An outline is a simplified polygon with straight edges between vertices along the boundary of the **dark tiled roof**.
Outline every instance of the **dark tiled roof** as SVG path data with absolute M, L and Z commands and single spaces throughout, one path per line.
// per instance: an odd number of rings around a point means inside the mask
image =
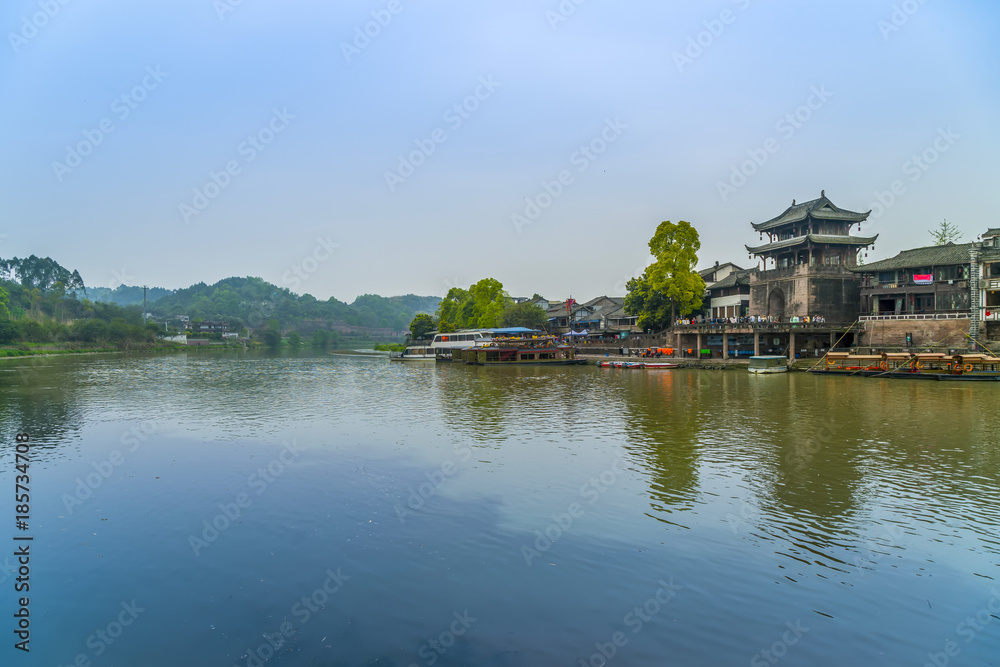
M 782 214 L 763 223 L 751 223 L 755 230 L 762 231 L 778 227 L 803 220 L 808 216 L 818 219 L 829 220 L 837 220 L 855 223 L 864 221 L 872 211 L 861 213 L 838 208 L 824 195 L 817 199 L 790 206 Z
M 727 266 L 732 266 L 734 270 L 742 270 L 741 267 L 729 262 L 723 264 L 715 265 L 709 267 L 698 271 L 700 276 L 704 277 L 718 270 L 720 270 Z
M 969 264 L 969 252 L 974 244 L 970 243 L 958 244 L 950 243 L 945 245 L 930 246 L 903 251 L 894 257 L 854 267 L 847 267 L 852 271 L 859 273 L 870 273 L 898 269 Z
M 626 313 L 624 307 L 620 307 L 615 310 L 604 315 L 605 319 L 623 319 L 627 318 L 636 317 L 637 316 Z
M 750 253 L 758 254 L 793 247 L 803 244 L 808 240 L 815 244 L 838 245 L 848 245 L 865 246 L 873 244 L 879 235 L 871 237 L 847 236 L 815 234 L 806 235 L 783 240 L 755 247 L 745 246 Z
M 711 290 L 726 288 L 737 286 L 749 286 L 751 270 L 747 269 L 733 272 L 721 280 L 709 286 L 708 289 Z
M 1000 236 L 1000 228 L 990 228 L 981 236 L 984 238 L 994 236 Z
M 624 297 L 609 297 L 607 295 L 596 297 L 580 305 L 583 306 L 606 307 L 599 302 L 606 300 L 614 304 L 615 307 L 620 307 L 624 301 Z

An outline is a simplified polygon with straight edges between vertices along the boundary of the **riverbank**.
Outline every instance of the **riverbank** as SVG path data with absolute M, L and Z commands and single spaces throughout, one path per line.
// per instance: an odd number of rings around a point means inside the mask
M 117 347 L 99 347 L 95 346 L 73 347 L 65 347 L 55 344 L 19 344 L 0 347 L 0 359 L 12 359 L 43 356 L 54 356 L 135 352 L 163 352 L 196 349 L 172 343 L 171 344 L 155 345 L 144 347 L 134 347 L 130 349 L 124 349 Z

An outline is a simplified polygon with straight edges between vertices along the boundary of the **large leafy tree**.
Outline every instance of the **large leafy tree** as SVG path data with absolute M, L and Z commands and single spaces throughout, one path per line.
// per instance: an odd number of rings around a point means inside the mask
M 659 291 L 652 289 L 647 278 L 646 271 L 642 276 L 629 280 L 626 287 L 627 291 L 624 302 L 624 307 L 627 313 L 638 316 L 637 325 L 643 330 L 667 328 L 672 322 L 672 302 Z
M 471 296 L 468 291 L 457 287 L 452 287 L 438 305 L 437 316 L 439 331 L 448 332 L 465 326 L 464 312 L 467 304 L 471 304 Z
M 944 219 L 937 228 L 928 231 L 934 240 L 934 245 L 945 245 L 961 240 L 962 232 L 953 224 Z
M 468 321 L 466 326 L 482 328 L 498 328 L 504 309 L 510 300 L 504 291 L 502 283 L 493 278 L 484 278 L 469 288 L 474 302 L 473 311 L 474 322 Z
M 435 324 L 434 320 L 429 314 L 423 313 L 418 313 L 410 323 L 409 330 L 413 339 L 418 339 L 424 336 L 435 328 Z
M 508 295 L 504 292 L 502 283 L 493 278 L 484 278 L 473 285 L 467 290 L 460 288 L 451 288 L 445 298 L 439 303 L 437 312 L 438 330 L 444 332 L 465 328 L 493 328 L 498 326 L 505 308 L 510 300 Z
M 510 303 L 504 310 L 500 319 L 500 325 L 504 327 L 517 327 L 517 326 L 541 330 L 546 322 L 546 311 L 534 304 L 525 302 L 525 303 L 514 304 Z
M 657 228 L 649 243 L 649 248 L 655 260 L 646 270 L 644 274 L 650 288 L 664 295 L 671 302 L 671 322 L 678 315 L 684 316 L 701 308 L 706 284 L 695 269 L 698 260 L 697 253 L 700 248 L 700 239 L 697 231 L 689 222 L 681 221 L 675 224 L 665 220 Z

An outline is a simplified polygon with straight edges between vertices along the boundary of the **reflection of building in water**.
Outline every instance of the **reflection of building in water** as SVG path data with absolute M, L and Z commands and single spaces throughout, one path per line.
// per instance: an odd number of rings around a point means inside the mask
M 683 518 L 669 520 L 663 515 L 692 509 L 698 492 L 698 461 L 701 444 L 699 439 L 708 415 L 703 409 L 713 382 L 709 375 L 701 373 L 674 373 L 670 371 L 639 371 L 625 376 L 622 388 L 627 394 L 624 405 L 630 451 L 646 461 L 651 475 L 650 488 L 654 518 L 670 523 L 684 524 Z

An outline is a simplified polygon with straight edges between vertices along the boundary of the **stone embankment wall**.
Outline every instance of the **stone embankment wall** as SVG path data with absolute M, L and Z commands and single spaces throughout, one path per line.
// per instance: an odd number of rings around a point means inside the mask
M 966 336 L 969 332 L 970 319 L 949 319 L 947 320 L 886 320 L 868 321 L 864 323 L 864 335 L 857 345 L 864 347 L 907 347 L 906 333 L 912 334 L 912 342 L 908 347 L 915 348 L 942 347 L 949 348 L 966 348 L 970 345 Z

